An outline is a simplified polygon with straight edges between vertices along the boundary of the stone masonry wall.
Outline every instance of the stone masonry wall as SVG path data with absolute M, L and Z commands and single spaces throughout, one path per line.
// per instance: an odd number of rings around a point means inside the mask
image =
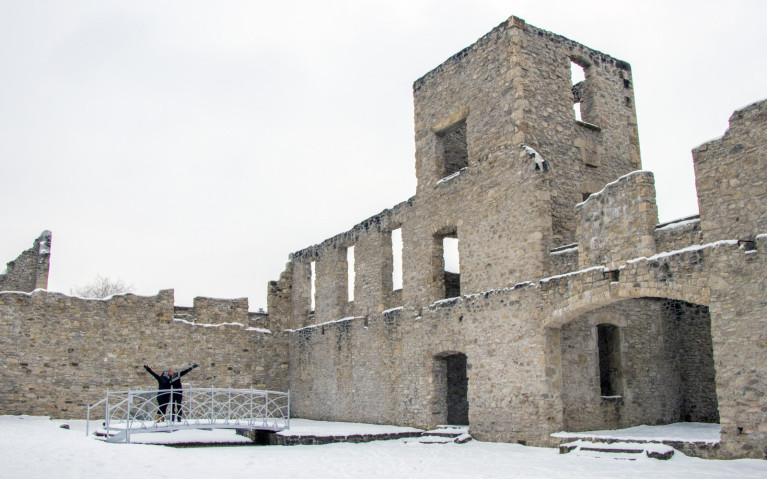
M 722 452 L 725 457 L 748 457 L 767 458 L 767 400 L 767 378 L 767 303 L 763 300 L 767 287 L 765 253 L 767 246 L 767 119 L 767 101 L 760 101 L 733 113 L 729 128 L 722 138 L 707 143 L 693 150 L 700 212 L 700 224 L 704 242 L 723 241 L 736 242 L 741 247 L 721 257 L 712 267 L 710 279 L 712 337 L 716 362 L 717 391 L 722 430 Z
M 30 292 L 36 289 L 47 289 L 49 268 L 51 241 L 52 236 L 50 231 L 44 231 L 34 242 L 33 246 L 29 249 L 24 251 L 19 257 L 8 263 L 4 274 L 0 274 L 0 291 L 15 291 Z
M 700 219 L 698 215 L 683 218 L 670 222 L 657 225 L 654 232 L 657 251 L 672 251 L 693 245 L 698 245 L 703 244 L 703 237 L 700 226 Z
M 730 126 L 722 138 L 704 144 L 693 150 L 697 190 L 702 229 L 705 242 L 710 242 L 727 239 L 753 240 L 754 236 L 767 231 L 767 99 L 734 112 L 730 119 Z
M 446 296 L 444 268 L 441 253 L 441 238 L 447 235 L 458 239 L 461 293 L 470 294 L 513 284 L 561 270 L 560 257 L 552 260 L 550 249 L 574 240 L 578 218 L 573 205 L 614 178 L 630 172 L 640 164 L 630 71 L 628 64 L 554 34 L 532 27 L 519 18 L 513 17 L 414 83 L 417 192 L 416 198 L 361 223 L 353 229 L 292 255 L 286 272 L 291 274 L 289 282 L 274 283 L 270 295 L 277 320 L 296 328 L 352 316 L 374 314 L 395 306 L 421 307 Z M 587 81 L 582 90 L 590 120 L 601 126 L 575 121 L 569 63 L 573 58 L 587 66 Z M 401 226 L 403 241 L 403 286 L 401 294 L 392 294 L 390 232 Z M 347 302 L 346 248 L 355 247 L 355 302 Z M 315 263 L 316 311 L 311 315 L 311 263 Z M 531 146 L 543 157 L 530 156 Z M 445 177 L 455 166 L 467 165 Z M 277 306 L 286 303 L 289 289 L 290 307 Z
M 650 256 L 655 253 L 654 230 L 657 223 L 657 210 L 653 175 L 649 172 L 638 171 L 622 177 L 614 182 L 609 184 L 601 191 L 592 195 L 584 202 L 576 205 L 581 220 L 578 227 L 579 265 L 581 269 L 594 265 L 604 265 L 613 270 L 618 268 L 628 259 L 644 256 Z
M 565 427 L 590 428 L 687 420 L 722 421 L 723 457 L 762 456 L 765 449 L 763 358 L 763 295 L 765 271 L 759 258 L 765 211 L 763 171 L 765 101 L 737 112 L 725 137 L 695 151 L 701 216 L 658 226 L 652 173 L 635 170 L 641 167 L 630 65 L 512 17 L 414 83 L 417 192 L 414 198 L 320 244 L 292 254 L 284 274 L 269 289 L 276 322 L 290 326 L 291 384 L 294 413 L 309 418 L 391 423 L 430 427 L 448 419 L 443 358 L 466 354 L 470 432 L 479 439 L 551 445 L 550 433 Z M 595 327 L 603 322 L 618 325 L 622 371 L 620 398 L 601 398 Z M 446 299 L 442 238 L 458 238 L 461 297 Z M 391 292 L 391 230 L 401 227 L 403 242 L 403 289 Z M 355 246 L 355 301 L 348 301 L 346 250 Z M 571 63 L 583 66 L 587 80 L 575 86 L 570 83 Z M 312 262 L 315 270 L 315 310 L 311 312 Z M 576 121 L 572 107 L 579 100 L 583 119 Z
M 685 421 L 706 422 L 719 422 L 708 309 L 677 301 L 653 299 L 638 299 L 619 302 L 588 313 L 562 327 L 562 355 L 564 386 L 563 396 L 565 429 L 571 431 L 621 428 L 644 424 L 666 424 Z M 621 375 L 621 388 L 617 397 L 601 397 L 600 392 L 600 377 L 596 325 L 604 323 L 617 325 L 620 331 Z
M 421 312 L 408 308 L 399 308 L 366 318 L 353 318 L 302 328 L 291 333 L 291 370 L 292 410 L 297 416 L 321 419 L 404 424 L 422 428 L 430 428 L 446 422 L 448 417 L 444 365 L 444 356 L 463 352 L 467 359 L 469 417 L 473 436 L 480 439 L 527 441 L 532 444 L 547 444 L 546 430 L 554 430 L 560 415 L 555 398 L 548 393 L 543 364 L 546 332 L 526 320 L 525 309 L 527 304 L 535 304 L 535 288 L 523 288 L 453 299 L 435 303 Z M 552 400 L 540 402 L 548 395 Z
M 183 378 L 185 387 L 229 387 L 286 390 L 288 385 L 288 346 L 286 334 L 248 327 L 247 300 L 221 301 L 198 298 L 194 304 L 202 309 L 190 312 L 195 321 L 174 320 L 173 291 L 165 290 L 154 296 L 118 295 L 106 300 L 83 299 L 45 291 L 29 293 L 0 292 L 0 414 L 30 414 L 66 418 L 84 418 L 87 404 L 99 401 L 107 390 L 147 389 L 156 388 L 156 381 L 142 369 L 146 363 L 156 371 L 171 367 L 179 370 L 197 362 L 201 366 Z M 219 308 L 236 306 L 227 317 Z
M 724 457 L 744 457 L 767 458 L 767 374 L 767 304 L 764 294 L 767 289 L 767 235 L 758 235 L 756 239 L 756 249 L 735 248 L 724 250 L 712 267 L 710 278 L 712 336 L 716 369 L 717 392 L 722 431 L 722 449 Z

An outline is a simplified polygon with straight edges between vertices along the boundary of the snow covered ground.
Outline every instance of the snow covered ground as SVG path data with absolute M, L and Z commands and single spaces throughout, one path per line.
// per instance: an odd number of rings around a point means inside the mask
M 207 479 L 218 477 L 280 477 L 299 479 L 399 477 L 404 478 L 572 478 L 577 477 L 600 478 L 767 478 L 767 461 L 757 460 L 713 461 L 687 457 L 677 452 L 670 461 L 641 458 L 636 461 L 628 461 L 561 455 L 554 449 L 526 447 L 518 445 L 472 441 L 466 444 L 422 444 L 401 440 L 354 444 L 339 443 L 320 446 L 276 446 L 177 448 L 143 444 L 110 444 L 85 436 L 85 422 L 56 420 L 40 417 L 18 416 L 0 416 L 0 477 L 11 479 L 60 478 L 109 479 L 133 477 Z M 158 433 L 153 436 L 175 437 L 184 442 L 218 442 L 239 441 L 232 431 L 181 431 L 172 434 Z M 336 434 L 344 430 L 373 432 L 376 426 L 302 422 L 294 424 L 303 433 Z M 67 423 L 71 429 L 60 428 Z
M 562 432 L 552 434 L 552 436 L 562 438 L 580 438 L 601 439 L 675 441 L 717 444 L 720 440 L 720 425 L 704 423 L 676 423 L 667 425 L 655 426 L 642 425 L 618 430 L 611 430 L 580 432 L 576 433 Z

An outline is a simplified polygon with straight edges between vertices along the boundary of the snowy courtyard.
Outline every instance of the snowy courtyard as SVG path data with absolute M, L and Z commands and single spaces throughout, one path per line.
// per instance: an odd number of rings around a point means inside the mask
M 145 444 L 111 444 L 85 435 L 85 420 L 51 420 L 44 417 L 16 416 L 0 416 L 0 475 L 4 478 L 83 478 L 87 479 L 141 477 L 162 478 L 181 477 L 189 479 L 221 477 L 282 477 L 297 479 L 398 477 L 403 478 L 569 478 L 578 477 L 601 478 L 767 478 L 767 461 L 749 460 L 716 461 L 687 457 L 677 452 L 668 462 L 641 457 L 634 461 L 579 456 L 572 454 L 560 455 L 556 449 L 526 447 L 522 445 L 473 441 L 463 444 L 425 444 L 406 439 L 358 444 L 341 443 L 318 446 L 236 446 L 244 440 L 230 430 L 203 431 L 198 430 L 136 435 L 133 442 L 231 443 L 223 447 L 196 447 L 182 448 Z M 293 420 L 295 432 L 301 434 L 354 434 L 387 430 L 381 426 Z

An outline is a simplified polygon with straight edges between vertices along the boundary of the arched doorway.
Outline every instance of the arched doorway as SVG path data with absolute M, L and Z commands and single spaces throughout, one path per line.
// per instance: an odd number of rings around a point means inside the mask
M 653 425 L 680 422 L 706 422 L 715 423 L 719 421 L 709 311 L 707 307 L 677 300 L 653 298 L 641 298 L 621 301 L 587 312 L 562 325 L 560 330 L 563 414 L 564 428 L 571 431 L 620 428 L 643 424 Z

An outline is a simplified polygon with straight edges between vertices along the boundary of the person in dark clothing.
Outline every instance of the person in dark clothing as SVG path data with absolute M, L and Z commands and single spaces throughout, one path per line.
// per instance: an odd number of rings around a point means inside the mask
M 172 368 L 168 370 L 171 381 L 170 387 L 171 389 L 171 412 L 174 421 L 178 421 L 183 418 L 183 412 L 182 407 L 183 395 L 181 377 L 200 365 L 196 363 L 190 367 L 179 372 L 174 372 Z
M 165 392 L 171 389 L 172 385 L 172 379 L 169 371 L 163 371 L 163 373 L 159 375 L 154 372 L 148 365 L 144 365 L 145 370 L 151 374 L 158 382 L 158 392 L 157 396 L 158 408 L 158 413 L 156 417 L 156 421 L 161 422 L 165 420 L 166 411 L 168 403 L 171 399 L 171 395 L 170 392 Z

